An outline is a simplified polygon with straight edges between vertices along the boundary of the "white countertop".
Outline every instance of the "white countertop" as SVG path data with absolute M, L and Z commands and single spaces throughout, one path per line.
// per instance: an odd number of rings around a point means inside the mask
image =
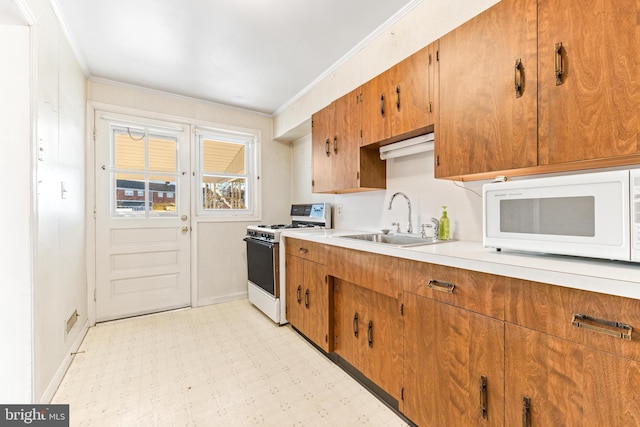
M 461 241 L 454 241 L 429 245 L 400 248 L 388 245 L 348 239 L 338 237 L 343 235 L 369 233 L 371 231 L 353 230 L 326 230 L 308 229 L 294 230 L 282 231 L 282 236 L 295 238 L 385 255 L 505 276 L 614 295 L 640 299 L 640 263 L 632 263 L 555 255 L 508 251 L 498 252 L 494 249 L 484 248 L 481 242 Z

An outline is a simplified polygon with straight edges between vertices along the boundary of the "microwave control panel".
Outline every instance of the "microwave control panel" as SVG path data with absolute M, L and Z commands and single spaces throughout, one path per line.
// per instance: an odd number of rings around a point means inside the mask
M 630 199 L 631 235 L 631 261 L 640 261 L 640 169 L 635 169 L 630 171 L 630 189 L 631 195 Z

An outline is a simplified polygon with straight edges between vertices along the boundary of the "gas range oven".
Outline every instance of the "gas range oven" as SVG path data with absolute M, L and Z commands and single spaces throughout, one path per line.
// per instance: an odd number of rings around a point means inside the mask
M 247 227 L 247 233 L 244 239 L 247 249 L 248 297 L 250 302 L 278 324 L 286 324 L 285 288 L 280 279 L 280 250 L 279 243 L 282 230 L 296 228 L 296 229 L 331 228 L 331 206 L 327 203 L 316 203 L 314 204 L 295 204 L 291 206 L 291 222 L 287 224 L 259 225 L 251 225 Z

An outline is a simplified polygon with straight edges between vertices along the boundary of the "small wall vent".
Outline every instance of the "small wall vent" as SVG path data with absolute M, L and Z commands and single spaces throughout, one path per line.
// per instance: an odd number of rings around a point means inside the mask
M 66 333 L 68 334 L 72 329 L 76 323 L 79 316 L 77 309 L 73 311 L 73 312 L 68 318 L 66 321 Z

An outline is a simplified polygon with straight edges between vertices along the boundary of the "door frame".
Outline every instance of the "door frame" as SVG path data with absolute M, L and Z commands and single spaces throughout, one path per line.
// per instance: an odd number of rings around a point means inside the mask
M 195 130 L 192 121 L 182 117 L 114 105 L 100 102 L 88 101 L 86 116 L 86 141 L 87 141 L 85 162 L 86 186 L 86 238 L 87 298 L 87 315 L 90 326 L 94 326 L 96 322 L 96 234 L 97 230 L 96 221 L 96 168 L 95 131 L 95 115 L 97 110 L 104 112 L 134 116 L 144 119 L 160 120 L 167 121 L 184 125 L 189 133 L 188 141 L 190 148 L 190 183 L 189 187 L 190 201 L 189 225 L 191 229 L 190 238 L 190 292 L 191 300 L 190 307 L 198 307 L 198 285 L 197 266 L 195 261 L 197 257 L 197 237 L 198 233 L 197 226 L 198 222 L 194 219 L 195 208 L 195 176 L 196 166 L 194 148 L 194 136 Z

